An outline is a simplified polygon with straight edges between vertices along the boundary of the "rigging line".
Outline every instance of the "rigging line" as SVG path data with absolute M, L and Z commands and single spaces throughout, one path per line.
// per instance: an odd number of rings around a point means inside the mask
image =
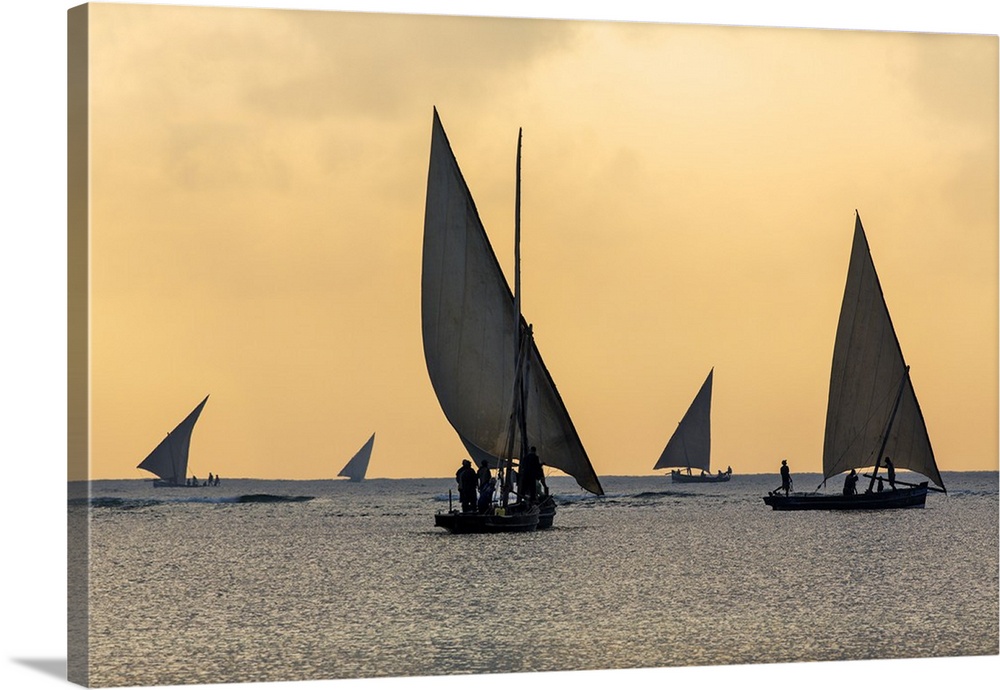
M 529 385 L 531 353 L 534 349 L 533 342 L 533 326 L 528 323 L 523 336 L 523 357 L 522 370 L 520 378 L 520 405 L 519 420 L 521 435 L 521 457 L 526 454 L 530 446 L 527 428 L 527 412 Z
M 521 414 L 522 399 L 519 394 L 521 387 L 522 373 L 524 366 L 526 347 L 523 348 L 525 335 L 522 331 L 521 340 L 518 344 L 518 356 L 516 361 L 512 397 L 512 409 L 507 421 L 505 451 L 505 457 L 498 458 L 501 462 L 498 471 L 498 478 L 500 484 L 503 505 L 507 505 L 507 500 L 512 490 L 513 457 L 515 440 L 517 432 L 517 419 Z
M 903 393 L 909 378 L 909 366 L 906 366 L 898 390 L 891 415 L 886 425 L 882 435 L 882 441 L 879 449 L 873 474 L 869 487 L 869 492 L 873 488 L 879 467 L 879 463 L 887 445 L 889 439 L 889 435 L 901 402 Z
M 515 363 L 514 378 L 511 389 L 512 410 L 506 425 L 505 434 L 509 444 L 512 445 L 511 435 L 515 432 L 513 423 L 519 398 L 518 392 L 521 375 L 522 370 L 524 366 L 524 349 L 521 342 L 518 347 L 518 354 Z M 521 339 L 523 341 L 524 335 L 522 332 Z
M 862 425 L 861 429 L 867 429 L 871 421 L 881 409 L 888 399 L 889 392 L 886 392 L 878 402 L 878 405 L 873 405 L 872 410 Z M 862 433 L 858 432 L 854 437 L 850 439 L 845 449 L 836 459 L 835 465 L 839 465 L 844 458 L 850 451 L 856 442 L 863 440 Z M 875 448 L 869 450 L 867 457 L 871 457 L 875 452 Z M 824 477 L 823 484 L 825 482 L 828 477 Z

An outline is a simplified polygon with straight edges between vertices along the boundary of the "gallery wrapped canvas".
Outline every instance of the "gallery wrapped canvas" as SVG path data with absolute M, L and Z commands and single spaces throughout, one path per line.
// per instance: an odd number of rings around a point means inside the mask
M 997 36 L 345 11 L 90 3 L 68 11 L 68 678 L 95 687 L 396 678 L 536 682 L 550 673 L 991 656 L 998 655 Z M 815 666 L 782 668 L 789 682 L 811 683 Z

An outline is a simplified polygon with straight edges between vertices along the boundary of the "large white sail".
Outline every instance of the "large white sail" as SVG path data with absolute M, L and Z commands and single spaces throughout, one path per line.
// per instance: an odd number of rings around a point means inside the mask
M 851 469 L 872 467 L 889 456 L 897 469 L 906 468 L 921 474 L 943 488 L 925 424 L 884 298 L 859 215 L 857 215 L 850 263 L 835 343 L 830 384 L 823 459 L 824 479 Z M 887 428 L 889 433 L 881 459 L 877 457 Z
M 516 342 L 525 326 L 516 309 L 514 298 L 488 239 L 435 108 L 433 122 L 424 229 L 422 277 L 422 327 L 425 358 L 430 378 L 444 413 L 475 460 L 493 459 L 504 457 L 514 392 Z M 566 409 L 532 341 L 528 361 L 528 389 L 526 409 L 528 444 L 535 446 L 542 462 L 574 477 L 581 487 L 596 494 L 604 493 Z M 514 448 L 521 447 L 519 433 Z
M 360 481 L 365 478 L 371 455 L 375 437 L 374 433 L 348 462 L 337 476 L 347 477 L 352 481 Z
M 712 369 L 686 412 L 653 469 L 688 467 L 709 471 L 710 463 L 711 429 L 710 418 L 713 374 L 715 369 Z
M 208 398 L 207 395 L 183 421 L 178 424 L 166 437 L 137 467 L 149 471 L 162 479 L 176 484 L 183 485 L 187 478 L 187 471 L 190 442 L 194 426 L 197 421 Z

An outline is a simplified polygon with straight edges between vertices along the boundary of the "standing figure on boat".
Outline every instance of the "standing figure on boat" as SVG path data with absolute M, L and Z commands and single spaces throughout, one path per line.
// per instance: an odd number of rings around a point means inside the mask
M 467 459 L 462 459 L 462 465 L 456 473 L 456 478 L 459 488 L 459 496 L 463 512 L 474 512 L 476 508 L 477 498 L 477 477 L 476 472 L 472 469 L 471 462 Z
M 856 486 L 858 481 L 858 476 L 856 470 L 852 469 L 849 475 L 845 479 L 843 494 L 848 496 L 857 494 L 857 490 Z
M 477 477 L 478 489 L 481 491 L 492 479 L 489 467 L 489 460 L 483 460 L 477 473 Z
M 479 513 L 487 513 L 492 503 L 495 490 L 496 482 L 491 476 L 486 483 L 480 486 L 479 491 L 479 495 L 477 507 Z
M 536 452 L 536 447 L 532 446 L 529 451 L 521 461 L 518 474 L 519 478 L 518 494 L 523 499 L 535 502 L 538 497 L 538 483 L 540 482 L 547 496 L 548 490 L 545 480 L 541 462 Z
M 894 491 L 896 490 L 895 481 L 895 468 L 888 455 L 885 459 L 885 465 L 888 477 L 888 481 L 890 486 L 890 489 Z
M 792 481 L 790 475 L 790 470 L 787 464 L 787 459 L 783 459 L 780 469 L 781 483 L 780 488 L 773 491 L 772 494 L 776 493 L 779 491 L 783 491 L 787 497 L 792 485 Z
M 488 459 L 484 459 L 481 464 L 477 473 L 478 487 L 478 499 L 477 508 L 479 513 L 483 513 L 487 511 L 492 501 L 495 490 L 496 483 L 490 472 Z

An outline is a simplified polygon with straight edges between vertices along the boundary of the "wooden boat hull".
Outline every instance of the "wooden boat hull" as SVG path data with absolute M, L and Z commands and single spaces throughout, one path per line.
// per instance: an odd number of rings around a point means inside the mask
M 539 524 L 539 511 L 536 506 L 524 511 L 511 512 L 503 514 L 483 513 L 465 513 L 453 510 L 446 513 L 436 513 L 435 518 L 435 525 L 456 534 L 511 532 L 524 532 L 535 531 Z
M 674 482 L 683 483 L 713 483 L 729 481 L 732 475 L 728 473 L 714 475 L 706 474 L 705 476 L 697 475 L 689 475 L 676 471 L 671 471 L 671 477 Z
M 914 487 L 881 492 L 865 493 L 851 495 L 795 494 L 785 495 L 776 493 L 763 497 L 764 502 L 775 510 L 880 510 L 924 507 L 928 490 L 926 482 Z
M 547 529 L 552 527 L 556 510 L 555 501 L 551 496 L 547 496 L 539 505 L 539 519 L 537 529 Z
M 156 479 L 152 481 L 154 488 L 203 488 L 211 486 L 205 482 L 200 482 L 197 484 L 183 484 L 165 480 Z

